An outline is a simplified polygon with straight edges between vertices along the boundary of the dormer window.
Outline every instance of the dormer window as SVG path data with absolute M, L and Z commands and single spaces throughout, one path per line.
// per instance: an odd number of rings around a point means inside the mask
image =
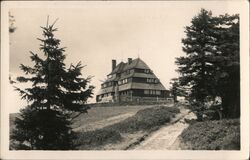
M 152 70 L 148 69 L 144 69 L 144 73 L 149 74 L 153 73 Z
M 144 72 L 148 74 L 149 73 L 149 69 L 145 69 Z

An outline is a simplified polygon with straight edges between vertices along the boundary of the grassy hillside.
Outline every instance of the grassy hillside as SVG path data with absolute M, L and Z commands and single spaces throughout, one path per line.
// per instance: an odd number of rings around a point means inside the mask
M 130 113 L 135 113 L 140 110 L 143 109 L 153 107 L 153 105 L 144 106 L 140 105 L 136 105 L 138 106 L 120 106 L 102 107 L 93 107 L 90 109 L 89 109 L 87 114 L 83 114 L 76 118 L 73 122 L 72 127 L 75 128 L 85 124 L 87 124 L 99 121 L 104 120 L 111 117 L 123 114 Z
M 104 120 L 111 117 L 123 114 L 130 113 L 135 113 L 140 110 L 143 109 L 152 107 L 155 105 L 148 105 L 146 106 L 138 105 L 136 106 L 120 106 L 102 107 L 93 107 L 90 109 L 89 109 L 87 114 L 82 114 L 73 121 L 72 128 L 75 128 L 85 124 L 87 124 L 99 121 Z M 18 113 L 11 113 L 9 118 L 10 122 L 10 127 L 14 127 L 14 120 L 18 115 Z
M 83 126 L 87 124 L 92 124 L 96 123 L 100 126 L 100 121 L 104 122 L 104 126 L 110 124 L 106 124 L 106 120 L 116 116 L 122 115 L 130 113 L 132 115 L 136 114 L 137 111 L 149 108 L 156 107 L 153 105 L 149 105 L 145 106 L 139 105 L 135 105 L 133 106 L 115 106 L 97 107 L 93 107 L 89 109 L 87 114 L 82 114 L 73 121 L 72 128 L 82 127 Z M 91 145 L 97 146 L 97 144 L 92 140 L 97 138 L 98 140 L 98 146 L 100 146 L 107 141 L 115 142 L 115 139 L 120 139 L 121 137 L 120 133 L 116 134 L 117 133 L 113 131 L 114 130 L 110 131 L 96 130 L 98 131 L 94 131 L 93 130 L 94 134 L 91 132 L 84 133 L 85 137 L 88 136 L 87 140 L 91 141 Z M 15 127 L 14 122 L 15 118 L 20 114 L 17 113 L 12 113 L 14 114 L 10 114 L 9 121 L 10 119 L 10 135 Z M 11 141 L 10 148 L 14 148 L 12 146 L 13 141 Z M 80 143 L 84 143 L 87 141 L 86 140 L 80 142 Z M 121 120 L 120 121 L 116 119 L 115 123 L 116 122 L 120 122 Z M 102 139 L 100 142 L 100 138 Z M 81 130 L 80 133 L 82 132 Z
M 123 121 L 114 124 L 100 129 L 88 132 L 77 132 L 77 138 L 75 141 L 76 149 L 82 150 L 99 149 L 123 149 L 130 143 L 131 139 L 138 138 L 142 138 L 146 134 L 150 133 L 164 124 L 170 122 L 171 118 L 175 116 L 176 114 L 180 112 L 178 108 L 159 106 L 156 107 L 148 108 L 139 111 L 133 116 L 128 118 Z
M 240 148 L 240 120 L 238 119 L 222 119 L 224 120 L 209 121 L 201 122 L 197 122 L 193 124 L 191 124 L 188 128 L 184 130 L 180 136 L 182 149 L 204 150 L 239 150 Z

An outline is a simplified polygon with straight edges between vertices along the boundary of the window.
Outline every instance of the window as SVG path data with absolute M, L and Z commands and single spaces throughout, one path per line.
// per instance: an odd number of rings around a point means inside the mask
M 161 91 L 157 90 L 156 93 L 156 95 L 161 95 Z
M 123 79 L 123 84 L 127 83 L 127 79 Z
M 152 96 L 153 93 L 151 89 L 149 92 Z
M 144 73 L 149 74 L 153 73 L 153 71 L 149 69 L 144 69 Z
M 119 94 L 122 95 L 128 95 L 130 93 L 127 91 L 123 91 Z
M 157 79 L 151 78 L 147 78 L 147 83 L 158 83 L 160 81 Z
M 149 69 L 145 69 L 144 72 L 148 74 L 149 73 Z
M 147 78 L 147 83 L 153 83 L 154 81 L 155 80 L 151 78 Z
M 111 83 L 110 81 L 108 86 L 112 86 L 112 81 Z
M 161 91 L 159 90 L 144 90 L 144 94 L 151 95 L 161 95 Z
M 127 69 L 126 74 L 130 74 L 130 70 L 128 70 Z
M 113 85 L 113 82 L 107 82 L 100 85 L 102 86 L 100 87 L 104 88 L 109 87 Z
M 108 77 L 109 79 L 113 77 L 113 75 L 108 75 Z
M 119 86 L 120 85 L 128 83 L 128 79 L 125 79 L 118 81 Z
M 156 80 L 155 78 L 154 83 L 158 83 L 159 82 L 157 78 Z
M 124 75 L 124 76 L 129 74 L 133 72 L 131 71 L 133 70 L 129 69 L 125 71 L 121 74 L 123 75 Z

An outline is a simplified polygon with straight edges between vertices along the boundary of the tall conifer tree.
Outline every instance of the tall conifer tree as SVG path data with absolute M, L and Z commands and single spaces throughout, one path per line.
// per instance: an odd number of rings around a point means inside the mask
M 53 27 L 55 23 L 42 28 L 43 34 L 43 38 L 37 38 L 41 42 L 40 49 L 43 53 L 43 56 L 39 56 L 31 51 L 31 61 L 35 63 L 32 67 L 21 64 L 20 69 L 27 75 L 18 77 L 17 81 L 24 83 L 29 83 L 33 85 L 29 88 L 22 89 L 20 88 L 16 88 L 20 93 L 22 99 L 26 99 L 29 103 L 27 107 L 21 111 L 20 117 L 15 119 L 16 130 L 15 130 L 12 138 L 19 142 L 19 149 L 34 149 L 47 150 L 68 149 L 72 149 L 72 143 L 73 133 L 70 126 L 72 117 L 72 113 L 76 112 L 81 113 L 86 113 L 88 108 L 85 105 L 88 98 L 92 96 L 93 86 L 89 86 L 90 78 L 82 78 L 81 74 L 81 70 L 83 67 L 80 62 L 75 66 L 71 64 L 68 70 L 64 62 L 65 58 L 65 48 L 60 47 L 60 40 L 55 37 L 54 33 L 58 29 Z
M 222 99 L 223 112 L 226 117 L 230 117 L 235 118 L 240 116 L 240 56 L 239 25 L 239 15 L 234 15 L 230 16 L 226 14 L 227 15 L 222 15 L 214 18 L 215 20 L 216 26 L 214 30 L 213 35 L 215 37 L 216 41 L 215 45 L 216 51 L 211 60 L 212 64 L 217 67 L 216 72 L 216 89 L 217 93 Z
M 202 120 L 202 112 L 206 109 L 204 104 L 207 97 L 212 97 L 214 98 L 218 96 L 222 98 L 222 103 L 224 115 L 227 117 L 239 117 L 240 105 L 240 81 L 239 58 L 239 19 L 238 15 L 228 16 L 230 15 L 222 15 L 214 18 L 211 11 L 209 12 L 204 9 L 201 9 L 200 13 L 192 19 L 190 26 L 187 26 L 185 31 L 186 37 L 182 40 L 183 46 L 183 50 L 187 55 L 184 57 L 177 58 L 176 63 L 178 66 L 178 71 L 182 74 L 179 78 L 180 84 L 182 85 L 191 87 L 191 98 L 196 103 L 192 104 L 197 113 L 198 119 Z
M 186 38 L 182 39 L 183 46 L 183 50 L 188 55 L 184 57 L 177 58 L 176 63 L 179 66 L 178 70 L 181 74 L 180 80 L 180 84 L 182 85 L 191 87 L 191 98 L 195 100 L 198 104 L 196 108 L 198 113 L 202 113 L 205 109 L 204 106 L 199 104 L 204 103 L 206 96 L 214 92 L 213 82 L 214 80 L 214 66 L 209 63 L 208 59 L 212 56 L 213 52 L 213 47 L 214 39 L 210 35 L 211 30 L 214 26 L 212 17 L 212 13 L 202 9 L 200 13 L 191 20 L 191 26 L 187 26 L 185 31 L 186 35 Z M 197 114 L 199 121 L 202 115 L 203 114 Z M 195 103 L 191 105 L 196 105 Z

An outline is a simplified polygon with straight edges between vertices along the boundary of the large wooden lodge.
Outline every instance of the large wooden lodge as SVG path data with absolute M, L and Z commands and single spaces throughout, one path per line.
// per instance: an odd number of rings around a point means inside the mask
M 112 60 L 112 71 L 107 76 L 107 80 L 101 84 L 101 88 L 98 93 L 96 97 L 96 101 L 101 103 L 108 102 L 115 102 L 134 101 L 138 102 L 145 101 L 166 101 L 169 96 L 169 91 L 167 91 L 160 81 L 146 63 L 139 58 L 132 60 L 132 58 L 128 58 L 128 62 L 126 63 L 122 62 L 116 65 L 116 60 Z

